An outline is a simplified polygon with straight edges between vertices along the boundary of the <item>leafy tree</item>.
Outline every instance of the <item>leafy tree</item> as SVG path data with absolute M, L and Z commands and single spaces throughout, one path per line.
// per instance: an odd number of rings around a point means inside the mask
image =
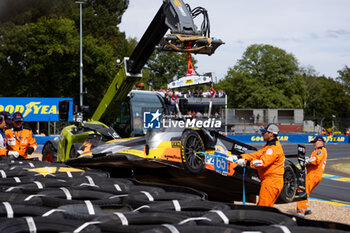
M 0 4 L 0 55 L 0 80 L 5 80 L 0 96 L 45 96 L 60 97 L 67 96 L 72 97 L 77 104 L 79 100 L 79 5 L 71 0 L 18 0 L 14 1 L 2 0 Z M 116 58 L 122 58 L 129 54 L 129 46 L 124 34 L 120 32 L 117 26 L 121 21 L 121 17 L 128 5 L 129 0 L 89 0 L 83 6 L 83 41 L 84 85 L 88 90 L 88 94 L 84 96 L 84 104 L 90 105 L 91 109 L 95 109 L 117 71 L 115 65 Z
M 9 24 L 2 42 L 4 46 L 0 47 L 0 62 L 1 66 L 0 79 L 7 80 L 1 94 L 7 96 L 29 96 L 33 97 L 37 96 L 58 97 L 66 96 L 73 97 L 78 103 L 79 97 L 79 35 L 73 21 L 65 18 L 50 18 L 52 19 L 41 18 L 38 22 L 22 26 L 15 26 L 11 28 L 14 24 Z M 88 103 L 93 109 L 96 108 L 98 101 L 113 78 L 115 71 L 115 61 L 111 46 L 104 44 L 101 45 L 99 41 L 91 36 L 85 36 L 84 41 L 84 87 L 88 88 L 88 93 L 85 98 L 84 102 Z
M 128 6 L 130 0 L 87 0 L 85 5 L 83 3 L 83 31 L 84 35 L 91 35 L 100 41 L 110 45 L 114 50 L 114 56 L 121 58 L 127 55 L 127 42 L 125 39 L 125 34 L 119 31 L 118 25 L 121 23 L 121 18 Z M 76 28 L 79 28 L 80 20 L 80 16 L 79 5 L 74 2 L 76 1 L 68 0 L 18 0 L 14 1 L 10 0 L 2 0 L 0 10 L 0 22 L 12 22 L 17 25 L 24 25 L 24 24 L 37 22 L 42 17 L 50 16 L 69 18 L 74 20 Z
M 169 52 L 163 51 L 155 51 L 147 63 L 146 67 L 149 72 L 149 76 L 146 76 L 142 81 L 148 84 L 154 89 L 166 89 L 168 82 L 173 80 L 174 76 L 178 78 L 182 77 L 186 74 L 188 67 L 187 68 L 188 63 L 186 58 L 186 54 L 182 53 Z M 194 57 L 192 59 L 192 63 L 194 67 L 197 62 Z
M 40 18 L 44 16 L 53 15 L 61 16 L 62 17 L 67 16 L 75 14 L 74 13 L 79 15 L 79 12 L 75 13 L 77 8 L 77 4 L 70 0 L 49 0 L 51 1 L 43 0 L 18 0 L 14 1 L 10 0 L 2 0 L 0 3 L 0 22 L 4 23 L 7 22 L 11 22 L 17 25 L 23 25 L 27 23 L 31 23 L 35 22 Z
M 339 77 L 337 79 L 342 85 L 347 95 L 350 95 L 350 68 L 347 66 L 346 65 L 343 69 L 338 71 Z
M 230 68 L 224 80 L 217 84 L 215 88 L 224 90 L 228 95 L 229 106 L 237 108 L 302 108 L 306 92 L 305 82 L 299 72 L 298 63 L 295 57 L 281 49 L 270 45 L 255 44 L 248 47 L 241 58 L 233 68 Z
M 346 94 L 342 85 L 339 81 L 332 78 L 328 78 L 324 76 L 319 76 L 315 74 L 311 75 L 304 74 L 304 78 L 307 86 L 308 94 L 304 111 L 305 119 L 318 119 L 318 125 L 323 118 L 323 126 L 326 128 L 331 127 L 334 116 L 338 119 L 347 118 L 350 113 L 350 96 Z
M 121 23 L 121 18 L 128 6 L 130 0 L 89 0 L 87 6 L 83 11 L 83 21 L 84 19 L 83 29 L 84 33 L 91 35 L 96 38 L 102 43 L 109 44 L 113 49 L 114 56 L 118 57 L 120 59 L 128 55 L 128 42 L 125 38 L 125 34 L 119 31 L 118 25 Z M 78 28 L 79 22 L 79 14 L 76 14 L 74 19 Z

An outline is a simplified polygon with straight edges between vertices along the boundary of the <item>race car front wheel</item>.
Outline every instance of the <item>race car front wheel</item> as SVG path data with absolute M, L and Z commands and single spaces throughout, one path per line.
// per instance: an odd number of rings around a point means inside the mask
M 281 202 L 286 203 L 293 201 L 294 195 L 295 197 L 296 191 L 297 181 L 295 173 L 291 165 L 287 164 L 286 164 L 284 168 L 284 185 L 280 195 L 279 198 Z
M 44 146 L 43 150 L 42 151 L 42 161 L 52 162 L 56 162 L 57 160 L 57 151 L 54 147 L 54 146 L 51 142 L 47 142 Z
M 185 169 L 190 172 L 193 173 L 199 173 L 203 168 L 204 164 L 204 160 L 196 154 L 198 153 L 196 152 L 204 151 L 204 144 L 201 138 L 197 132 L 192 130 L 188 130 L 183 133 L 181 141 L 181 153 L 182 163 Z

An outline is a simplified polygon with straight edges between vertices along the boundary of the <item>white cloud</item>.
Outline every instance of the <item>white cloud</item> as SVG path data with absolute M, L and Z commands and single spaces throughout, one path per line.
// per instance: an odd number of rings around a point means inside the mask
M 337 77 L 337 71 L 350 64 L 350 16 L 349 12 L 350 6 L 350 0 L 296 0 L 292 1 L 280 0 L 219 0 L 215 1 L 203 0 L 187 0 L 191 7 L 202 6 L 208 10 L 211 26 L 211 35 L 223 40 L 227 43 L 219 47 L 215 54 L 209 57 L 205 55 L 196 55 L 198 72 L 202 73 L 211 71 L 216 73 L 219 79 L 226 75 L 228 68 L 233 66 L 242 55 L 246 48 L 252 44 L 270 44 L 281 48 L 294 55 L 303 66 L 311 65 L 321 74 L 332 77 Z M 140 39 L 161 5 L 161 0 L 146 1 L 142 0 L 130 0 L 130 5 L 123 18 L 120 28 L 128 36 Z

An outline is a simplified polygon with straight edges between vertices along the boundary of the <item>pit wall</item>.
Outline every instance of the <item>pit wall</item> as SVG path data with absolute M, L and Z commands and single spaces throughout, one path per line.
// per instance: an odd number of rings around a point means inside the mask
M 281 134 L 277 137 L 281 143 L 309 143 L 313 140 L 316 135 L 296 134 Z M 244 143 L 263 143 L 264 141 L 262 135 L 256 134 L 247 134 L 245 135 L 227 135 L 227 137 L 237 140 Z M 350 143 L 350 136 L 341 135 L 327 136 L 323 136 L 323 137 L 326 143 L 337 143 L 339 144 Z

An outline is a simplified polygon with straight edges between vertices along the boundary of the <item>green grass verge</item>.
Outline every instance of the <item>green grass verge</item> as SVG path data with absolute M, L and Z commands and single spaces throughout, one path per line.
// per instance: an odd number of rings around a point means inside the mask
M 335 170 L 345 173 L 350 174 L 350 163 L 341 163 L 332 165 L 330 166 Z

